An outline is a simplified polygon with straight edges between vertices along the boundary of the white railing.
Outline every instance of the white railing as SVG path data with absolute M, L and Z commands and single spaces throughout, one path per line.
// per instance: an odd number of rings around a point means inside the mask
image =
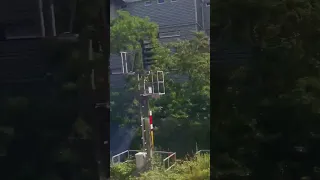
M 126 162 L 126 161 L 134 158 L 134 156 L 130 156 L 131 153 L 137 153 L 142 151 L 140 150 L 127 150 L 123 152 L 122 152 L 111 157 L 111 166 L 112 166 L 119 163 Z M 155 151 L 152 153 L 156 154 L 160 154 L 160 155 L 164 154 L 167 156 L 162 161 L 164 167 L 166 171 L 172 168 L 176 163 L 176 154 L 175 152 L 159 151 Z M 122 159 L 123 158 L 125 159 Z
M 158 151 L 154 151 L 157 153 L 169 154 L 169 156 L 168 156 L 162 160 L 164 167 L 165 171 L 167 171 L 171 169 L 176 163 L 176 153 L 174 152 L 170 152 Z
M 123 155 L 126 155 L 125 161 L 122 162 L 124 162 L 129 159 L 130 159 L 130 153 L 134 152 L 136 153 L 141 151 L 139 150 L 127 150 L 125 151 L 120 153 L 113 156 L 112 155 L 111 162 L 111 166 L 115 165 L 116 164 L 121 163 L 121 157 L 123 157 Z
M 137 153 L 142 151 L 140 150 L 127 150 L 125 151 L 120 153 L 113 156 L 112 155 L 111 162 L 111 166 L 123 162 L 127 162 L 126 161 L 134 158 L 134 156 L 130 156 L 131 153 Z M 162 160 L 163 165 L 165 170 L 166 171 L 170 170 L 176 163 L 176 152 L 159 151 L 155 151 L 152 153 L 156 154 L 160 154 L 160 155 L 164 154 L 168 155 L 167 157 Z M 197 155 L 206 154 L 210 154 L 210 150 L 200 150 L 195 153 Z M 122 157 L 125 156 L 123 161 L 122 161 L 121 157 Z

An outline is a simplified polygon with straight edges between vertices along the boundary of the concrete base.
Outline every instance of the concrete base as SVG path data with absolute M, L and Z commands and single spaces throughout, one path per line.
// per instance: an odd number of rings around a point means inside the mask
M 137 170 L 140 170 L 144 168 L 147 162 L 147 153 L 145 152 L 138 152 L 140 153 L 136 153 L 135 156 L 136 162 L 136 166 Z

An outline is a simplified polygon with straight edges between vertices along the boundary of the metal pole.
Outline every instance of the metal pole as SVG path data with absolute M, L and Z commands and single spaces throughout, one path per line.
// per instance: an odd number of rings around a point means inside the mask
M 150 131 L 151 145 L 151 149 L 154 150 L 154 141 L 153 126 L 153 121 L 152 112 L 153 111 L 149 110 L 149 117 Z
M 141 95 L 140 93 L 141 101 L 140 105 L 141 109 L 141 119 L 143 119 L 142 130 L 143 131 L 145 135 L 144 136 L 145 141 L 143 145 L 144 148 L 147 152 L 147 157 L 149 161 L 151 157 L 152 159 L 151 138 L 150 129 L 151 131 L 150 125 L 149 112 L 149 98 L 145 91 L 145 88 L 141 88 Z M 145 78 L 146 76 L 143 72 L 143 85 L 145 82 Z
M 72 33 L 73 31 L 73 25 L 77 9 L 77 0 L 71 0 L 70 2 L 71 14 L 69 26 L 69 32 Z
M 140 114 L 141 128 L 141 132 L 142 148 L 144 151 L 145 147 L 145 132 L 144 123 L 144 119 L 142 111 L 142 102 L 141 93 L 143 93 L 141 89 L 142 89 L 140 85 L 140 73 L 137 74 L 138 84 L 139 95 L 140 105 Z
M 41 31 L 41 36 L 44 37 L 45 37 L 45 26 L 44 22 L 43 7 L 43 2 L 42 0 L 38 0 L 39 9 L 40 17 Z
M 149 118 L 144 118 L 144 121 L 146 133 L 146 145 L 147 155 L 148 161 L 150 161 L 152 157 L 151 139 L 150 133 L 151 131 L 150 127 L 150 123 Z M 148 110 L 148 96 L 144 96 L 145 105 L 144 109 L 147 110 Z M 144 114 L 146 114 L 145 112 Z
M 50 10 L 51 20 L 52 32 L 52 36 L 56 36 L 56 31 L 55 16 L 55 12 L 54 7 L 53 0 L 50 0 Z
M 150 86 L 150 82 L 146 82 L 149 74 L 153 75 L 148 71 L 148 73 L 145 66 L 142 72 L 143 88 L 140 89 L 140 97 L 141 101 L 140 102 L 141 109 L 141 115 L 144 122 L 143 123 L 144 126 L 142 130 L 146 132 L 145 135 L 145 141 L 144 148 L 147 152 L 147 168 L 150 168 L 151 164 L 153 145 L 153 135 L 151 126 L 152 116 L 149 109 L 149 95 L 152 95 L 153 91 L 152 87 L 152 83 Z M 142 48 L 142 63 L 144 60 L 143 58 L 144 54 L 145 42 L 142 40 L 140 41 Z M 147 83 L 147 88 L 146 86 Z
M 125 54 L 125 68 L 126 68 L 125 72 L 128 73 L 128 69 L 127 60 L 127 51 Z
M 125 53 L 121 52 L 120 53 L 121 57 L 122 69 L 122 73 L 124 74 L 125 73 L 124 66 L 124 58 L 123 54 Z

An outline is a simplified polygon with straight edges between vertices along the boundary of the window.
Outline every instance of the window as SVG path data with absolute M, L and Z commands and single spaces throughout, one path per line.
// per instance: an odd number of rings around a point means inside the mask
M 146 2 L 145 0 L 145 6 L 149 6 L 152 5 L 152 4 L 151 0 L 147 0 Z
M 163 4 L 165 1 L 166 0 L 158 0 L 158 4 Z
M 206 5 L 206 7 L 210 7 L 210 2 L 207 2 Z
M 178 0 L 171 0 L 171 2 L 176 2 Z

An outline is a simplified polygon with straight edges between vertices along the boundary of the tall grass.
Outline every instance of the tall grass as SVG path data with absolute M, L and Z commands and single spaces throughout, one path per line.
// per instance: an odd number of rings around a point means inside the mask
M 142 173 L 140 177 L 133 177 L 129 179 L 136 180 L 209 180 L 210 178 L 210 156 L 209 154 L 205 154 L 203 155 L 197 155 L 191 159 L 187 160 L 181 161 L 181 163 L 177 163 L 173 168 L 167 171 L 164 170 L 163 167 L 155 167 L 151 170 L 147 172 L 143 173 Z

